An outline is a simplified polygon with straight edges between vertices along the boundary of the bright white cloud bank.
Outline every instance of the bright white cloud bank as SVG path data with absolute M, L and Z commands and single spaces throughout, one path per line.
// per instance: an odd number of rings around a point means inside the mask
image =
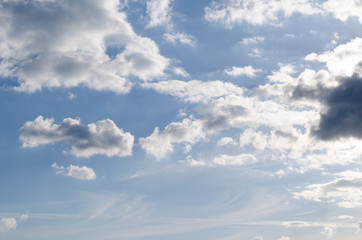
M 120 7 L 119 2 L 115 0 L 108 0 L 100 1 L 94 0 L 86 1 L 82 0 L 76 1 L 69 0 L 59 1 L 27 1 L 9 1 L 0 8 L 0 23 L 1 27 L 0 34 L 0 77 L 14 78 L 21 84 L 14 88 L 19 91 L 33 92 L 43 88 L 84 86 L 96 90 L 114 91 L 118 93 L 127 93 L 131 88 L 132 84 L 126 77 L 135 76 L 143 80 L 148 80 L 162 75 L 169 63 L 168 59 L 160 55 L 158 47 L 151 39 L 139 36 L 134 32 L 131 26 L 127 21 L 125 14 L 119 11 Z
M 71 154 L 72 154 L 78 157 L 89 157 L 98 154 L 105 155 L 109 157 L 116 156 L 128 156 L 132 154 L 132 150 L 134 139 L 133 135 L 118 128 L 113 121 L 108 119 L 89 124 L 87 126 L 81 125 L 80 120 L 68 118 L 64 119 L 60 125 L 54 124 L 54 119 L 45 119 L 41 116 L 39 116 L 33 121 L 29 121 L 24 124 L 20 130 L 20 139 L 23 147 L 36 147 L 43 144 L 62 143 L 71 144 Z

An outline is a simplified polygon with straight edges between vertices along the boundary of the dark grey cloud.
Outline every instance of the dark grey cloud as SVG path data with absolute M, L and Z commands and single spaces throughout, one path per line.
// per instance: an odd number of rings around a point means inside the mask
M 132 154 L 132 149 L 134 140 L 134 136 L 127 132 L 125 132 L 117 127 L 112 120 L 108 119 L 89 124 L 87 126 L 81 125 L 79 120 L 70 118 L 64 119 L 60 125 L 54 124 L 54 119 L 44 119 L 41 115 L 33 121 L 26 122 L 20 129 L 20 139 L 23 147 L 35 147 L 46 144 L 62 143 L 71 144 L 71 153 L 78 157 L 89 157 L 98 154 L 105 155 L 109 157 L 114 156 L 127 156 Z
M 355 76 L 343 80 L 340 85 L 331 91 L 326 98 L 324 102 L 327 108 L 326 112 L 321 114 L 321 119 L 318 128 L 313 129 L 313 133 L 320 139 L 325 140 L 332 140 L 345 137 L 349 137 L 362 138 L 362 78 Z

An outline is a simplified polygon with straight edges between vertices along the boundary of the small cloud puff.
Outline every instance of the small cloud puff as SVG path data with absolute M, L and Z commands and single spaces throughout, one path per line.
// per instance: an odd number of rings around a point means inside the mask
M 58 166 L 57 162 L 52 165 L 52 168 L 58 169 L 56 173 L 65 176 L 67 176 L 83 180 L 92 180 L 96 179 L 96 175 L 92 168 L 91 168 L 84 166 L 81 167 L 72 165 L 72 164 L 68 167 L 65 170 L 64 166 Z

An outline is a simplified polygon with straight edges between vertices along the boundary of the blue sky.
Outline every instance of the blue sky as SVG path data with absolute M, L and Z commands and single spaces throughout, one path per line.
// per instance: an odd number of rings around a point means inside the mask
M 154 0 L 1 0 L 0 5 L 0 182 L 0 239 L 47 239 L 108 240 L 119 239 L 276 240 L 333 239 L 356 240 L 362 237 L 362 173 L 361 169 L 362 109 L 362 5 L 361 1 L 321 0 L 222 0 L 218 1 Z

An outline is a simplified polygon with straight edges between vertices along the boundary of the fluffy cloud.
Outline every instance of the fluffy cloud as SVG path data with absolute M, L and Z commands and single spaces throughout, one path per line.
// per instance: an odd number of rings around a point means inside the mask
M 17 222 L 15 218 L 2 218 L 0 221 L 0 232 L 2 232 L 13 229 L 16 229 L 17 225 Z
M 234 66 L 230 69 L 228 69 L 224 70 L 224 73 L 230 76 L 231 76 L 235 77 L 244 75 L 248 77 L 255 77 L 257 73 L 263 71 L 260 69 L 256 69 L 249 65 L 250 66 L 240 67 L 236 67 Z
M 335 235 L 336 231 L 336 227 L 333 225 L 328 224 L 323 227 L 323 231 L 321 233 L 327 237 L 327 238 L 331 238 Z
M 194 47 L 196 44 L 196 38 L 191 35 L 190 35 L 183 33 L 167 33 L 165 34 L 164 35 L 164 39 L 173 44 L 174 45 L 180 44 L 187 45 Z
M 165 81 L 152 83 L 143 83 L 141 86 L 148 89 L 153 89 L 161 93 L 167 94 L 181 99 L 185 101 L 194 103 L 199 102 L 206 102 L 212 99 L 219 97 L 226 96 L 232 94 L 242 95 L 244 91 L 243 89 L 231 83 L 219 81 L 213 81 L 205 82 L 197 80 L 186 81 L 174 80 Z
M 361 2 L 357 0 L 355 1 L 347 1 L 347 2 L 336 0 L 327 0 L 327 1 L 323 3 L 323 7 L 328 11 L 333 13 L 335 17 L 336 18 L 340 20 L 345 22 L 349 17 L 358 17 L 359 22 L 362 23 L 362 6 Z
M 362 172 L 345 171 L 338 174 L 336 179 L 330 182 L 322 184 L 314 184 L 306 186 L 304 191 L 298 193 L 294 193 L 295 197 L 319 202 L 323 201 L 327 201 L 336 202 L 340 207 L 347 208 L 356 208 L 362 206 Z
M 210 22 L 215 22 L 223 24 L 228 28 L 232 27 L 234 23 L 241 23 L 245 22 L 253 25 L 272 24 L 279 24 L 279 15 L 281 12 L 286 19 L 295 13 L 299 13 L 309 15 L 320 12 L 309 0 L 284 0 L 286 1 L 274 0 L 270 1 L 266 0 L 257 1 L 249 0 L 224 0 L 219 2 L 213 1 L 210 5 L 205 8 L 205 19 Z
M 331 51 L 328 51 L 322 54 L 312 53 L 306 56 L 305 59 L 309 61 L 315 61 L 324 62 L 328 68 L 328 69 L 333 75 L 346 77 L 350 77 L 357 72 L 361 73 L 361 69 L 360 64 L 362 61 L 361 55 L 362 53 L 362 38 L 356 38 L 345 44 L 341 44 Z
M 83 166 L 81 167 L 72 165 L 72 164 L 65 169 L 64 166 L 58 166 L 57 163 L 55 163 L 51 166 L 56 169 L 57 169 L 57 174 L 61 174 L 62 175 L 71 177 L 83 180 L 92 180 L 96 179 L 96 175 L 92 168 L 87 168 L 89 167 Z
M 54 119 L 45 119 L 41 116 L 38 116 L 35 120 L 26 122 L 20 129 L 20 139 L 23 147 L 36 147 L 43 144 L 62 143 L 66 143 L 71 145 L 71 153 L 78 157 L 89 157 L 98 154 L 105 155 L 109 157 L 116 156 L 128 156 L 132 154 L 132 150 L 134 139 L 133 135 L 118 128 L 113 121 L 108 119 L 89 124 L 86 126 L 80 124 L 80 120 L 68 118 L 64 119 L 60 125 L 54 124 Z
M 248 154 L 242 154 L 234 156 L 226 155 L 227 154 L 224 154 L 217 156 L 213 159 L 213 163 L 217 165 L 226 166 L 245 165 L 251 164 L 257 162 L 257 160 L 254 155 Z
M 145 138 L 140 138 L 139 142 L 140 142 L 142 148 L 146 150 L 147 153 L 152 155 L 159 159 L 164 157 L 174 149 L 173 144 L 176 143 L 188 143 L 192 144 L 204 138 L 205 134 L 203 129 L 203 125 L 201 120 L 191 118 L 187 118 L 180 122 L 173 122 L 166 126 L 164 130 L 160 132 L 159 128 L 157 126 L 151 135 Z
M 2 27 L 0 31 L 0 76 L 16 79 L 20 85 L 15 90 L 33 92 L 44 88 L 86 86 L 91 89 L 113 91 L 120 93 L 127 93 L 131 88 L 132 84 L 127 80 L 127 76 L 137 76 L 143 80 L 147 80 L 163 75 L 169 63 L 168 59 L 160 55 L 157 45 L 150 39 L 138 36 L 127 21 L 124 13 L 120 12 L 119 1 L 113 0 L 98 1 L 94 0 L 88 1 L 83 0 L 75 1 L 66 0 L 52 1 L 30 1 L 9 1 L 0 8 L 0 23 Z
M 166 25 L 170 23 L 171 18 L 170 13 L 171 15 L 171 8 L 170 3 L 171 5 L 172 0 L 149 0 L 147 3 L 147 12 L 149 19 L 148 27 L 155 27 L 160 25 L 167 24 Z

